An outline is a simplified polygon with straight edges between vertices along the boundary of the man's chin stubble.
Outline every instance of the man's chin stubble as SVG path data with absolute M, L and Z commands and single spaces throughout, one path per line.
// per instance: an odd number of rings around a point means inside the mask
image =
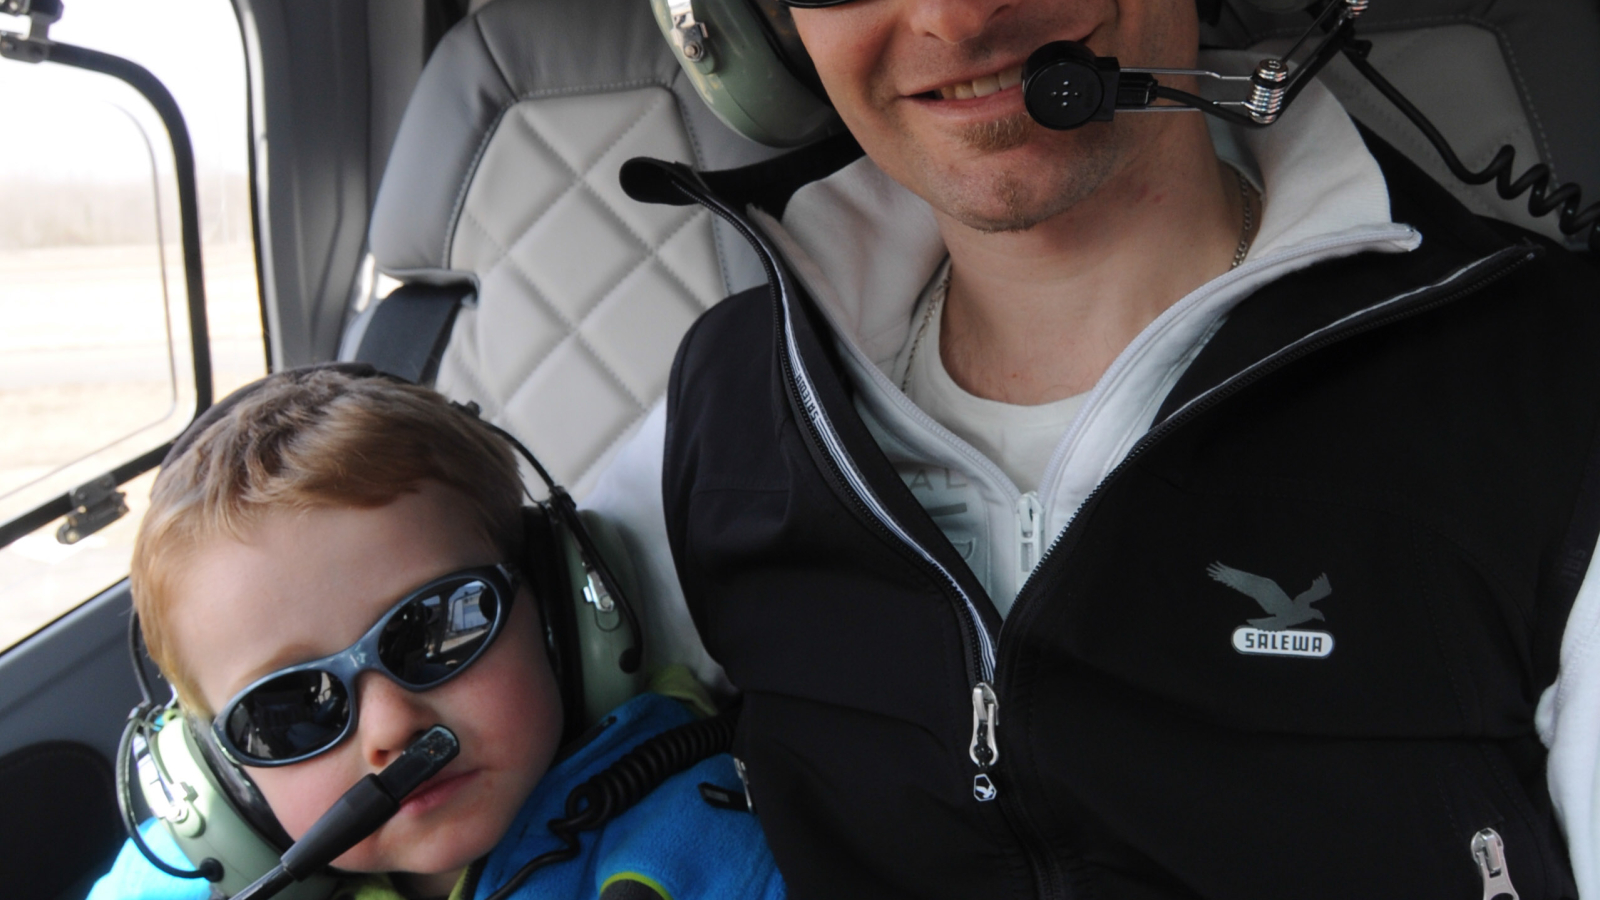
M 1087 153 L 1079 153 L 1071 175 L 1046 196 L 1039 195 L 1039 179 L 1032 173 L 1005 172 L 981 191 L 984 196 L 977 203 L 957 201 L 946 206 L 946 212 L 967 227 L 987 234 L 1025 231 L 1067 210 L 1095 191 L 1107 177 L 1111 168 L 1109 148 L 1104 140 L 1085 141 Z M 959 135 L 969 149 L 979 152 L 996 153 L 1016 148 L 1027 142 L 1036 126 L 1025 113 L 1014 116 L 969 126 Z

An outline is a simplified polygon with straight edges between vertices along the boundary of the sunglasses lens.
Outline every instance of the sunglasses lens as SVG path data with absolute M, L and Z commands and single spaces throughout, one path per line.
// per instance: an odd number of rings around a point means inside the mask
M 498 592 L 482 579 L 466 577 L 439 584 L 425 594 L 414 598 L 394 613 L 383 628 L 378 640 L 378 659 L 399 682 L 414 688 L 424 688 L 444 680 L 472 660 L 486 645 L 502 608 Z
M 283 675 L 253 689 L 233 707 L 224 725 L 227 736 L 236 751 L 248 761 L 276 762 L 302 756 L 324 748 L 338 739 L 349 721 L 349 699 L 343 684 L 324 672 L 306 670 Z

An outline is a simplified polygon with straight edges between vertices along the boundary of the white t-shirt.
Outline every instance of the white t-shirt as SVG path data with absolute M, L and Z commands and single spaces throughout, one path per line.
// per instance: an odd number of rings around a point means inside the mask
M 907 351 L 909 360 L 900 386 L 910 400 L 946 428 L 994 461 L 1023 494 L 1036 492 L 1051 457 L 1088 393 L 1080 394 L 1038 405 L 1017 405 L 978 397 L 961 388 L 949 375 L 939 351 L 942 315 L 949 284 L 949 263 L 947 259 L 919 301 Z

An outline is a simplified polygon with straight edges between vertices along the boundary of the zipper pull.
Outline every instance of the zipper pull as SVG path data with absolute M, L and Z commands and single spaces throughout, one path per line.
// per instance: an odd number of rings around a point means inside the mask
M 973 732 L 968 755 L 981 771 L 974 777 L 973 790 L 975 798 L 982 803 L 994 800 L 999 791 L 986 771 L 997 762 L 999 756 L 996 735 L 998 720 L 998 699 L 991 685 L 985 682 L 977 682 L 972 691 L 973 715 Z
M 1493 900 L 1497 897 L 1507 896 L 1513 900 L 1521 900 L 1511 882 L 1505 860 L 1504 846 L 1501 836 L 1491 828 L 1485 828 L 1474 835 L 1471 841 L 1471 853 L 1480 871 L 1484 887 L 1483 900 Z
M 1040 551 L 1040 519 L 1042 515 L 1042 508 L 1037 493 L 1031 491 L 1022 495 L 1018 502 L 1016 511 L 1017 515 L 1019 546 L 1019 561 L 1021 573 L 1030 573 L 1038 562 Z

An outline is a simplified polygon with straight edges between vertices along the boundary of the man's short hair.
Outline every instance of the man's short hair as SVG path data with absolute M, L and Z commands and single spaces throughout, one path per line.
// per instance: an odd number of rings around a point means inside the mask
M 215 538 L 247 541 L 253 526 L 269 514 L 329 507 L 380 508 L 427 480 L 450 487 L 463 495 L 485 536 L 513 561 L 521 545 L 522 481 L 508 444 L 474 416 L 453 407 L 435 391 L 381 376 L 365 376 L 324 368 L 281 372 L 270 376 L 212 423 L 163 467 L 152 488 L 150 505 L 137 533 L 130 576 L 133 600 L 150 653 L 189 711 L 210 715 L 195 685 L 186 675 L 169 626 L 175 581 L 194 549 Z

